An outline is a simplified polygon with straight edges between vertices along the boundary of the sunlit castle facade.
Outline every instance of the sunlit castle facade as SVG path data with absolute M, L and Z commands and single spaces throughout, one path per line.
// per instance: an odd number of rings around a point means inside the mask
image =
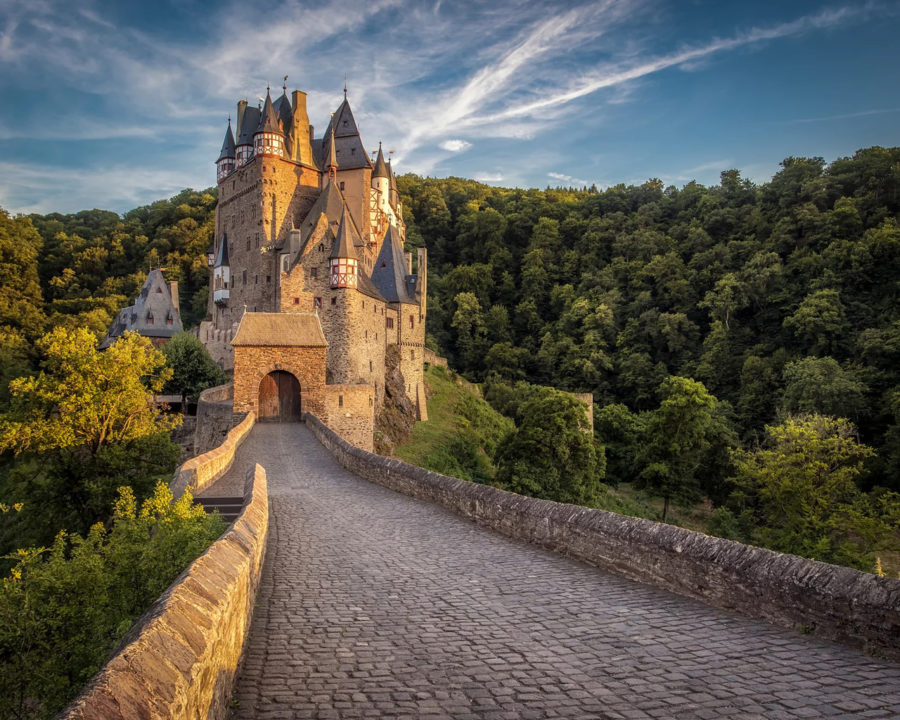
M 376 410 L 384 400 L 386 356 L 394 346 L 409 397 L 424 415 L 423 367 L 426 306 L 427 258 L 425 249 L 419 249 L 415 258 L 403 248 L 406 230 L 395 175 L 380 145 L 373 160 L 363 143 L 346 94 L 319 138 L 307 117 L 306 94 L 296 89 L 288 96 L 287 87 L 275 101 L 267 91 L 265 102 L 253 108 L 244 100 L 238 101 L 235 127 L 229 122 L 217 163 L 218 199 L 207 318 L 201 325 L 200 336 L 217 362 L 226 369 L 234 369 L 233 341 L 245 313 L 294 313 L 315 315 L 327 342 L 326 372 L 328 385 L 371 385 Z

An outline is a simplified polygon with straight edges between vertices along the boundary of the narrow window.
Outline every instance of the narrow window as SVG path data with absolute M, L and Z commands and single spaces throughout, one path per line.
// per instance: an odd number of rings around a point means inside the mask
M 322 298 L 320 297 L 315 297 L 314 300 L 314 309 L 316 309 L 321 308 L 322 304 Z
M 249 251 L 250 251 L 251 247 L 251 242 L 249 238 L 246 243 L 246 250 Z
M 345 188 L 345 184 L 344 181 L 341 181 L 340 184 L 340 189 L 342 192 Z
M 260 276 L 256 275 L 255 277 L 255 281 L 254 284 L 258 284 L 258 277 Z
M 153 324 L 154 322 L 154 318 L 152 314 L 153 313 L 148 313 L 147 318 L 147 324 Z
M 317 269 L 316 267 L 312 267 L 311 269 L 310 267 L 310 277 L 313 278 L 317 278 Z
M 299 305 L 299 297 L 293 297 L 293 304 L 295 305 Z
M 338 397 L 338 405 L 339 407 L 343 407 L 343 397 L 344 396 L 340 395 Z
M 271 277 L 272 276 L 268 275 L 266 277 L 266 283 L 271 283 Z
M 415 316 L 411 315 L 409 317 L 409 327 L 410 329 L 414 329 L 414 317 Z
M 332 305 L 336 305 L 336 297 L 331 297 L 331 303 Z
M 373 363 L 370 359 L 369 364 L 370 372 L 374 371 L 373 370 Z
M 247 285 L 247 271 L 243 269 L 242 274 L 242 281 L 243 285 Z
M 368 339 L 368 331 L 366 330 L 365 329 L 364 334 L 365 339 Z

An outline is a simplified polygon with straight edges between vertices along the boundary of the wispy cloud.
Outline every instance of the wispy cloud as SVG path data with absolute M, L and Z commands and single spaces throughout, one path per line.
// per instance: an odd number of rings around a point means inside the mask
M 480 182 L 493 183 L 501 182 L 505 179 L 503 173 L 499 172 L 478 172 L 474 174 L 474 179 Z
M 555 172 L 548 172 L 546 176 L 570 186 L 586 186 L 592 184 L 590 181 L 574 177 L 567 174 Z
M 900 112 L 900 107 L 876 109 L 847 113 L 845 113 L 809 118 L 798 118 L 789 120 L 781 121 L 777 124 L 801 124 L 825 122 L 886 114 Z
M 439 147 L 444 150 L 455 153 L 464 151 L 472 147 L 472 143 L 459 139 L 449 139 L 440 143 Z

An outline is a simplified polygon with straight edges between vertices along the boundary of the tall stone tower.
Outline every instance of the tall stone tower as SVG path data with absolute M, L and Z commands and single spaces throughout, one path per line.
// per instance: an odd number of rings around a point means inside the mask
M 385 398 L 386 356 L 398 357 L 407 396 L 425 417 L 423 370 L 426 313 L 427 257 L 424 248 L 417 251 L 415 268 L 412 255 L 404 250 L 405 225 L 394 173 L 380 146 L 374 164 L 365 149 L 346 92 L 321 137 L 317 138 L 307 116 L 305 92 L 293 91 L 289 99 L 286 87 L 275 102 L 268 90 L 264 103 L 252 108 L 244 99 L 237 103 L 236 128 L 229 123 L 217 163 L 218 201 L 207 319 L 201 324 L 200 337 L 216 361 L 225 369 L 234 369 L 233 340 L 246 313 L 295 313 L 316 315 L 327 345 L 325 382 L 330 386 L 371 386 L 375 412 Z M 259 323 L 253 327 L 279 327 L 274 322 Z

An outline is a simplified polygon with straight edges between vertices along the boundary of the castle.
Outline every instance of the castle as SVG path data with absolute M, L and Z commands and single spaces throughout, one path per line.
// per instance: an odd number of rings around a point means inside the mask
M 260 419 L 286 419 L 310 410 L 353 443 L 371 449 L 374 416 L 385 402 L 386 373 L 399 366 L 406 392 L 420 419 L 426 419 L 423 371 L 426 310 L 427 254 L 420 248 L 415 259 L 404 250 L 405 226 L 394 172 L 380 145 L 374 163 L 365 149 L 344 88 L 344 97 L 321 138 L 316 138 L 307 115 L 305 92 L 294 90 L 288 98 L 287 87 L 275 102 L 269 92 L 259 108 L 239 100 L 234 133 L 230 118 L 217 164 L 218 197 L 214 243 L 208 259 L 212 268 L 207 320 L 201 324 L 199 336 L 221 367 L 234 371 L 234 411 L 255 411 Z

